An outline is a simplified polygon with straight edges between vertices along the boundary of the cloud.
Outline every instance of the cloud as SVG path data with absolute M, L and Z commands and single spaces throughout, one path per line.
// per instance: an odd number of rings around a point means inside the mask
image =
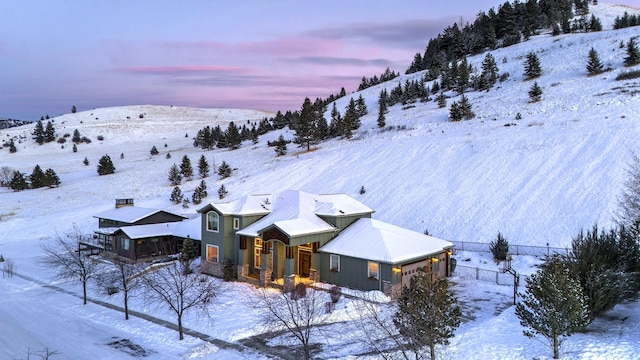
M 374 44 L 384 44 L 385 46 L 397 48 L 411 48 L 419 49 L 425 47 L 429 39 L 435 37 L 445 27 L 451 23 L 447 18 L 427 21 L 423 20 L 414 20 L 391 23 L 357 23 L 309 31 L 305 34 L 318 39 L 347 40 L 359 39 Z
M 249 69 L 243 69 L 238 67 L 214 65 L 186 65 L 182 66 L 135 66 L 116 69 L 116 71 L 134 74 L 163 75 L 188 75 L 195 74 L 218 73 L 246 72 Z
M 356 66 L 360 67 L 365 66 L 369 66 L 388 67 L 395 63 L 387 59 L 371 59 L 351 58 L 316 56 L 308 56 L 306 57 L 300 57 L 283 59 L 284 62 L 303 63 L 326 66 Z

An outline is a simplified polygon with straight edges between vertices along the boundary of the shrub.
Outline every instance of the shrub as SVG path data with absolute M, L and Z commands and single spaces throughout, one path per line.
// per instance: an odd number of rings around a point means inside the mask
M 629 80 L 633 79 L 640 78 L 640 70 L 635 70 L 633 71 L 623 72 L 616 76 L 615 80 L 619 81 L 622 80 Z
M 306 285 L 302 283 L 298 283 L 295 287 L 293 291 L 291 292 L 290 297 L 293 300 L 297 300 L 305 297 L 306 295 Z
M 98 135 L 97 138 L 97 140 L 102 141 L 104 140 L 104 136 L 102 135 Z
M 234 266 L 232 259 L 228 258 L 224 258 L 226 259 L 223 262 L 223 277 L 224 281 L 231 281 L 236 278 L 236 274 L 237 275 L 235 271 Z
M 506 260 L 509 249 L 509 245 L 507 240 L 502 236 L 500 232 L 499 232 L 496 240 L 490 243 L 490 250 L 493 255 L 494 260 L 497 262 Z

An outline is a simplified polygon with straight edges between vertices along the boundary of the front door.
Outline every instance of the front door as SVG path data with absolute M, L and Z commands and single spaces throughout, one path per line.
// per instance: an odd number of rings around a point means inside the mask
M 300 251 L 299 254 L 299 275 L 302 277 L 309 277 L 310 272 L 311 258 L 311 253 L 306 251 Z

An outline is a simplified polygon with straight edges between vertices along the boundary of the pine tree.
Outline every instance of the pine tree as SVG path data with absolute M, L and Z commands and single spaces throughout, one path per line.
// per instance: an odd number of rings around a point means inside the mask
M 357 107 L 356 103 L 352 97 L 345 111 L 345 114 L 343 119 L 344 123 L 344 133 L 343 135 L 350 139 L 352 135 L 352 131 L 358 129 L 360 126 L 360 120 L 357 111 Z
M 86 167 L 87 166 L 89 165 L 89 161 L 87 157 L 85 157 L 83 161 L 83 163 Z
M 51 121 L 47 121 L 44 132 L 43 137 L 44 135 L 44 142 L 51 142 L 55 140 L 55 130 L 52 122 Z
M 170 168 L 169 172 L 168 173 L 168 181 L 169 179 L 171 185 L 174 186 L 180 185 L 182 181 L 182 174 L 179 169 L 177 165 L 174 163 Z
M 605 70 L 604 69 L 603 65 L 596 50 L 592 47 L 589 52 L 588 57 L 588 63 L 586 67 L 589 76 L 596 75 L 601 73 Z
M 202 201 L 202 193 L 200 188 L 199 186 L 194 189 L 194 193 L 192 195 L 192 200 L 193 204 L 200 204 Z
M 60 184 L 60 180 L 59 178 L 53 169 L 49 168 L 45 171 L 44 175 L 43 180 L 44 185 L 50 188 L 59 186 Z
M 206 180 L 201 180 L 200 184 L 199 185 L 200 190 L 201 188 L 201 192 L 202 198 L 206 198 L 208 195 L 207 189 L 207 185 L 205 181 Z
M 17 148 L 16 147 L 13 139 L 10 139 L 9 142 L 9 152 L 11 153 L 15 153 L 17 152 Z
M 343 134 L 343 120 L 340 113 L 337 109 L 336 104 L 337 103 L 333 102 L 333 106 L 331 111 L 330 132 L 332 136 L 339 136 Z
M 77 110 L 75 105 L 73 105 L 71 109 L 71 113 L 76 113 Z
M 534 52 L 529 52 L 526 56 L 524 75 L 526 80 L 530 80 L 539 77 L 542 73 L 539 60 L 537 56 Z
M 153 155 L 158 155 L 159 153 L 159 152 L 156 147 L 155 145 L 151 147 L 150 153 L 153 157 Z
M 201 156 L 198 163 L 198 171 L 200 178 L 205 178 L 209 176 L 210 167 L 204 155 L 201 155 Z
M 498 69 L 497 64 L 495 59 L 491 53 L 487 53 L 482 63 L 482 71 L 480 77 L 480 90 L 487 90 L 491 88 L 497 81 L 498 77 Z
M 174 203 L 175 204 L 180 204 L 183 200 L 184 199 L 183 194 L 181 190 L 178 186 L 175 186 L 172 191 L 170 198 L 170 201 Z
M 226 196 L 228 192 L 225 187 L 223 183 L 218 190 L 218 194 L 220 199 L 222 199 Z
M 280 135 L 276 142 L 275 151 L 277 154 L 277 156 L 281 156 L 286 155 L 287 151 L 287 142 L 282 134 L 280 134 Z
M 540 101 L 543 92 L 541 88 L 538 84 L 537 82 L 534 82 L 528 94 L 529 94 L 530 102 L 534 103 Z
M 72 142 L 75 143 L 81 143 L 82 141 L 80 133 L 78 129 L 75 129 L 72 138 Z
M 179 169 L 181 174 L 189 181 L 192 179 L 193 175 L 193 170 L 190 159 L 189 159 L 187 155 L 184 155 Z
M 448 290 L 448 283 L 446 279 L 432 281 L 431 273 L 426 273 L 424 268 L 419 268 L 417 273 L 411 277 L 409 286 L 404 287 L 400 296 L 397 301 L 398 309 L 394 316 L 393 321 L 401 336 L 404 340 L 408 349 L 412 351 L 417 358 L 421 358 L 422 350 L 425 346 L 429 348 L 431 359 L 435 360 L 435 345 L 449 345 L 449 339 L 454 337 L 454 331 L 460 325 L 461 311 L 454 294 Z
M 314 110 L 309 98 L 307 97 L 304 101 L 297 121 L 294 128 L 295 134 L 294 142 L 301 146 L 306 145 L 308 152 L 310 149 L 310 143 L 314 140 L 316 124 L 315 123 L 315 117 Z
M 440 93 L 436 98 L 438 105 L 439 108 L 443 108 L 447 106 L 447 102 L 446 97 L 444 94 L 445 93 Z
M 367 114 L 368 112 L 368 110 L 365 102 L 361 94 L 360 94 L 356 102 L 356 112 L 358 115 L 358 117 L 361 117 Z
M 490 242 L 490 250 L 493 256 L 494 261 L 498 262 L 507 260 L 507 254 L 508 256 L 509 246 L 508 242 L 499 231 L 496 240 Z
M 229 124 L 227 129 L 225 133 L 226 146 L 232 150 L 237 149 L 240 147 L 242 139 L 238 128 L 232 120 Z
M 75 154 L 77 151 L 77 146 L 74 142 L 72 149 L 72 150 Z
M 36 123 L 35 128 L 32 134 L 34 138 L 39 145 L 42 145 L 44 142 L 44 127 L 42 122 L 41 120 Z
M 222 164 L 219 167 L 217 172 L 219 176 L 223 179 L 231 176 L 232 170 L 229 164 L 228 164 L 223 160 Z
M 112 174 L 115 172 L 115 168 L 112 162 L 112 161 L 108 155 L 103 155 L 100 159 L 97 166 L 97 171 L 99 175 L 103 175 Z
M 534 337 L 540 335 L 548 340 L 554 354 L 554 359 L 559 358 L 559 350 L 562 338 L 583 330 L 589 324 L 589 311 L 579 282 L 569 275 L 569 270 L 564 262 L 560 260 L 556 255 L 547 260 L 541 269 L 527 279 L 526 289 L 522 302 L 517 304 L 515 312 L 524 328 L 523 332 L 528 337 Z
M 13 174 L 12 178 L 9 182 L 9 188 L 15 191 L 21 191 L 27 189 L 27 185 L 26 180 L 22 174 L 18 171 L 14 171 Z
M 39 165 L 37 164 L 34 168 L 30 176 L 31 182 L 31 187 L 34 188 L 39 188 L 45 186 L 44 179 L 44 173 Z
M 589 22 L 589 31 L 594 32 L 602 31 L 603 28 L 600 19 L 594 16 L 596 15 L 592 14 L 592 16 Z
M 628 41 L 627 46 L 626 53 L 627 55 L 624 60 L 624 67 L 628 67 L 636 65 L 640 63 L 640 51 L 637 46 L 634 38 L 632 38 Z
M 465 120 L 469 120 L 475 117 L 475 114 L 472 110 L 472 106 L 470 102 L 466 96 L 462 95 L 459 103 L 460 109 L 462 116 Z
M 183 240 L 181 254 L 181 258 L 180 256 L 181 261 L 189 261 L 195 259 L 199 256 L 197 247 L 196 246 L 194 241 L 189 237 L 187 237 L 187 238 Z
M 377 120 L 377 124 L 379 128 L 384 128 L 386 125 L 386 118 L 385 114 L 387 113 L 386 99 L 382 97 L 382 91 L 381 93 L 381 97 L 378 102 L 379 104 L 378 116 Z

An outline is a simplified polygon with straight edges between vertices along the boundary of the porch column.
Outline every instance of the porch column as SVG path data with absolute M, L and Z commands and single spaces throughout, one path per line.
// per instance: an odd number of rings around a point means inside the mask
M 291 246 L 286 246 L 285 252 L 283 281 L 284 281 L 283 292 L 289 292 L 293 290 L 295 286 L 295 264 L 294 253 L 295 247 Z
M 269 265 L 268 257 L 271 251 L 271 243 L 267 242 L 263 242 L 263 248 L 262 246 L 261 256 L 262 266 L 260 272 L 260 286 L 266 287 L 271 281 L 272 274 L 272 270 Z

